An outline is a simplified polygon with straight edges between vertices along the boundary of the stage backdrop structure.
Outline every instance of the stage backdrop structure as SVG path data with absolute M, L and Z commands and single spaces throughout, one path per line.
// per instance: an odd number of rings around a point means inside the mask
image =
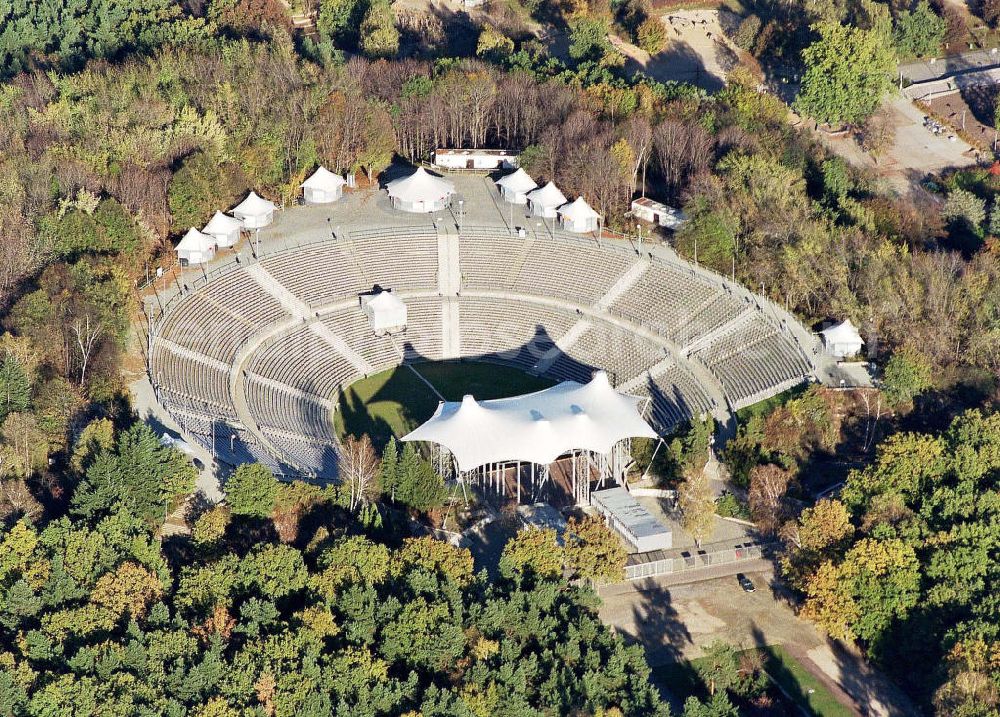
M 414 213 L 429 213 L 446 209 L 451 197 L 456 192 L 453 183 L 427 172 L 423 167 L 419 167 L 414 173 L 406 177 L 391 181 L 387 185 L 387 192 L 393 207 L 399 210 Z
M 215 238 L 216 242 L 219 247 L 231 247 L 238 243 L 239 241 L 243 225 L 240 220 L 225 214 L 217 210 L 202 232 Z
M 321 166 L 299 186 L 303 189 L 303 196 L 305 203 L 311 205 L 333 203 L 341 198 L 346 181 L 342 176 L 333 173 Z
M 438 445 L 438 470 L 457 479 L 464 487 L 470 480 L 500 495 L 514 493 L 519 504 L 522 497 L 522 465 L 528 464 L 530 499 L 534 502 L 543 486 L 549 481 L 551 464 L 564 457 L 572 459 L 570 490 L 575 503 L 583 505 L 589 502 L 592 472 L 596 472 L 599 486 L 609 479 L 624 484 L 624 476 L 631 459 L 631 438 L 656 438 L 657 434 L 641 415 L 640 407 L 647 399 L 619 393 L 611 385 L 606 372 L 597 370 L 588 384 L 567 381 L 537 392 L 511 398 L 481 401 L 468 394 L 459 402 L 442 402 L 430 419 L 404 437 L 403 441 L 425 441 Z M 513 489 L 505 478 L 512 467 L 516 478 Z
M 271 224 L 276 210 L 276 205 L 251 191 L 245 199 L 232 210 L 233 216 L 242 221 L 245 228 L 251 230 L 263 228 Z

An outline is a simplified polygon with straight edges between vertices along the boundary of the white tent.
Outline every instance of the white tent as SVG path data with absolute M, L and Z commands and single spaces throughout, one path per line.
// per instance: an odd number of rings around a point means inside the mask
M 424 168 L 420 167 L 412 174 L 406 177 L 392 181 L 386 186 L 393 207 L 399 210 L 416 213 L 427 213 L 442 210 L 447 207 L 451 195 L 455 193 L 454 184 L 440 177 L 428 173 Z
M 531 209 L 532 215 L 548 218 L 554 218 L 557 214 L 557 208 L 565 204 L 568 200 L 553 182 L 549 181 L 545 186 L 527 193 L 526 197 Z
M 581 196 L 571 203 L 565 205 L 558 209 L 564 229 L 571 232 L 582 233 L 598 231 L 601 217 Z
M 334 202 L 342 196 L 342 191 L 346 181 L 342 176 L 332 173 L 321 165 L 315 172 L 300 185 L 303 190 L 304 201 L 308 204 L 321 204 Z
M 537 183 L 525 172 L 523 168 L 518 168 L 516 171 L 503 177 L 496 181 L 496 185 L 499 187 L 502 197 L 507 201 L 519 205 L 527 204 L 527 193 L 532 190 L 538 187 Z
M 219 247 L 230 247 L 238 243 L 243 225 L 240 220 L 225 214 L 217 210 L 214 215 L 202 231 L 207 234 L 215 238 L 216 242 Z
M 212 260 L 215 256 L 216 244 L 215 238 L 203 233 L 192 226 L 175 248 L 179 260 L 182 266 L 205 263 Z
M 232 211 L 233 215 L 242 221 L 245 228 L 250 229 L 258 229 L 268 226 L 273 220 L 273 215 L 276 209 L 276 205 L 251 191 L 249 195 L 238 205 Z
M 864 343 L 857 328 L 848 319 L 840 323 L 820 331 L 825 346 L 829 354 L 838 358 L 854 357 L 860 352 Z
M 362 309 L 368 318 L 372 328 L 378 335 L 387 331 L 405 327 L 407 323 L 407 305 L 390 291 L 383 291 L 377 294 L 367 294 L 361 296 Z
M 619 393 L 611 386 L 605 372 L 599 370 L 588 384 L 567 381 L 547 389 L 518 397 L 477 402 L 472 395 L 466 395 L 461 402 L 442 402 L 430 419 L 402 439 L 408 441 L 430 441 L 446 447 L 453 455 L 461 472 L 470 471 L 488 464 L 517 461 L 548 465 L 570 450 L 587 450 L 607 455 L 618 442 L 631 437 L 655 438 L 657 434 L 640 415 L 638 405 L 644 399 Z

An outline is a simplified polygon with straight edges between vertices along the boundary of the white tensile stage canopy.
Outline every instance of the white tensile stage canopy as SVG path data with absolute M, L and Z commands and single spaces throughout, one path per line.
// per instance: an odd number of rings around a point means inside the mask
M 548 466 L 563 456 L 585 454 L 602 458 L 589 464 L 601 466 L 602 479 L 612 475 L 620 481 L 628 457 L 622 448 L 630 439 L 639 437 L 656 438 L 657 434 L 641 416 L 639 405 L 647 399 L 619 393 L 612 387 L 605 371 L 597 371 L 588 384 L 567 381 L 541 391 L 512 398 L 478 401 L 468 395 L 460 402 L 441 402 L 432 417 L 402 439 L 406 441 L 427 441 L 443 447 L 451 456 L 460 481 L 467 475 L 481 474 L 505 465 L 524 463 L 542 467 L 543 476 L 547 476 Z M 574 486 L 574 497 L 581 501 L 589 497 L 589 467 L 584 486 Z

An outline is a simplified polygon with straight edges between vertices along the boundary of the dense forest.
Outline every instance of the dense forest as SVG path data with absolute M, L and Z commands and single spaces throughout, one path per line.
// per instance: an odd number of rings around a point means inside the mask
M 477 25 L 467 16 L 438 16 L 421 24 L 379 0 L 322 0 L 314 37 L 292 36 L 288 10 L 273 0 L 16 1 L 0 7 L 0 512 L 4 519 L 0 573 L 0 714 L 392 714 L 455 715 L 564 713 L 663 714 L 640 653 L 625 647 L 595 619 L 593 593 L 567 583 L 538 546 L 513 545 L 499 580 L 473 573 L 467 552 L 400 535 L 374 494 L 359 500 L 245 470 L 227 507 L 208 510 L 195 523 L 191 541 L 159 540 L 165 510 L 193 487 L 191 469 L 133 420 L 121 370 L 131 356 L 136 283 L 172 261 L 173 240 L 252 188 L 286 205 L 317 163 L 374 183 L 390 162 L 424 160 L 436 146 L 499 146 L 518 150 L 532 175 L 587 197 L 614 230 L 629 231 L 625 210 L 638 191 L 683 208 L 692 221 L 673 238 L 678 251 L 785 304 L 808 324 L 851 317 L 880 367 L 883 391 L 864 408 L 880 429 L 840 423 L 859 408 L 815 389 L 744 421 L 724 456 L 758 523 L 786 540 L 785 577 L 803 600 L 803 612 L 833 634 L 855 640 L 940 715 L 993 715 L 1000 698 L 996 592 L 998 433 L 995 405 L 1000 368 L 1000 180 L 984 168 L 948 173 L 928 191 L 899 192 L 827 152 L 811 134 L 790 125 L 787 104 L 761 89 L 761 67 L 825 63 L 856 47 L 862 62 L 887 63 L 877 39 L 891 36 L 897 57 L 924 55 L 962 35 L 947 10 L 867 3 L 756 4 L 733 35 L 746 52 L 718 94 L 625 72 L 623 58 L 606 39 L 609 27 L 653 50 L 664 44 L 643 3 L 492 3 Z M 805 509 L 788 499 L 818 453 L 836 454 L 845 433 L 864 445 L 841 497 Z M 861 85 L 847 117 L 822 117 L 829 91 L 814 72 L 795 107 L 832 121 L 865 121 L 883 84 Z M 420 512 L 440 500 L 440 485 L 417 465 L 407 508 Z M 568 35 L 567 57 L 556 58 L 527 28 L 540 20 Z M 975 9 L 994 24 L 1000 14 L 987 2 Z

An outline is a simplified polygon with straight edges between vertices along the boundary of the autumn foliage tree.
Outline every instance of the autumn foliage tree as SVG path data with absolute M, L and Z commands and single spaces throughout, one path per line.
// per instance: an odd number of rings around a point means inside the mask
M 617 581 L 622 579 L 627 557 L 627 553 L 618 537 L 605 524 L 599 517 L 587 516 L 581 519 L 570 518 L 567 524 L 564 553 L 567 565 L 577 576 L 589 580 Z

